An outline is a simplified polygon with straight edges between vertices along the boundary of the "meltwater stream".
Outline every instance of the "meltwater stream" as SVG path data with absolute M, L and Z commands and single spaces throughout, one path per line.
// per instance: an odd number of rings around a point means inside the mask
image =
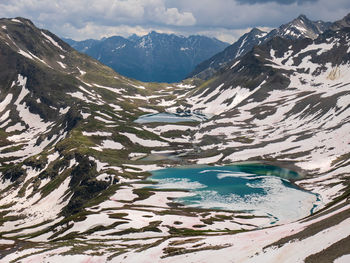
M 292 184 L 289 180 L 299 178 L 298 174 L 292 171 L 282 168 L 270 165 L 254 163 L 255 164 L 241 164 L 226 166 L 194 166 L 164 169 L 153 171 L 150 179 L 159 182 L 152 188 L 171 189 L 180 189 L 189 190 L 193 195 L 180 198 L 175 201 L 190 207 L 230 210 L 237 211 L 245 211 L 257 216 L 266 216 L 270 218 L 270 224 L 291 222 L 309 215 L 313 213 L 321 203 L 317 195 L 311 192 L 306 191 Z

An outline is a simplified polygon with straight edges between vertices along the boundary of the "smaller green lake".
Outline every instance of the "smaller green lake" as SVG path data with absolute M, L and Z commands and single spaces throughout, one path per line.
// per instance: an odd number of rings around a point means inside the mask
M 164 112 L 162 113 L 156 113 L 148 114 L 141 116 L 134 122 L 139 123 L 147 123 L 160 122 L 169 123 L 186 122 L 190 122 L 207 120 L 208 118 L 207 116 L 200 114 L 191 113 L 185 114 L 176 114 Z
M 298 174 L 290 170 L 270 165 L 260 164 L 255 163 L 253 164 L 241 164 L 226 166 L 194 166 L 164 169 L 153 171 L 150 179 L 159 183 L 152 188 L 169 189 L 181 189 L 188 190 L 194 194 L 175 200 L 187 206 L 192 207 L 250 212 L 255 215 L 271 217 L 271 224 L 281 221 L 293 221 L 302 218 L 311 214 L 321 202 L 316 194 L 304 190 L 291 183 L 290 180 L 299 178 Z

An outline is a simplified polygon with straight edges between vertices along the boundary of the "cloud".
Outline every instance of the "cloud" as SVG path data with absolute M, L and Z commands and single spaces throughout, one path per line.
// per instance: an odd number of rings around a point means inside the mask
M 0 2 L 0 14 L 4 16 L 24 16 L 34 19 L 39 22 L 47 24 L 53 24 L 59 22 L 64 22 L 69 23 L 78 28 L 83 27 L 85 23 L 91 22 L 102 25 L 117 25 L 126 24 L 130 25 L 141 24 L 162 24 L 178 26 L 185 26 L 194 25 L 196 21 L 193 15 L 189 12 L 181 12 L 176 7 L 168 8 L 164 5 L 164 0 L 77 0 L 73 1 L 69 0 L 50 0 L 52 1 L 34 0 L 29 1 L 23 0 L 14 0 L 10 1 Z
M 160 33 L 165 33 L 169 34 L 174 33 L 179 33 L 166 27 L 142 26 L 133 26 L 125 25 L 113 26 L 97 25 L 93 23 L 89 22 L 83 27 L 78 29 L 69 24 L 66 24 L 62 26 L 64 33 L 63 37 L 72 38 L 76 40 L 83 40 L 91 38 L 100 39 L 104 37 L 108 37 L 117 35 L 120 36 L 127 37 L 133 34 L 142 35 L 147 35 L 150 31 L 155 30 Z
M 244 34 L 250 31 L 252 28 L 248 27 L 250 28 L 238 29 L 237 29 L 216 28 L 216 30 L 212 29 L 198 29 L 197 34 L 201 35 L 205 35 L 207 36 L 216 38 L 220 40 L 231 44 L 241 37 Z M 258 27 L 263 31 L 268 32 L 273 29 L 271 28 L 263 27 Z
M 321 19 L 327 21 L 333 21 L 341 18 L 350 11 L 350 0 L 344 0 L 258 0 L 145 0 L 20 0 L 0 0 L 0 17 L 14 17 L 21 16 L 31 19 L 37 26 L 45 28 L 62 37 L 70 37 L 75 39 L 94 38 L 113 35 L 125 35 L 131 33 L 144 34 L 152 30 L 163 32 L 171 32 L 184 35 L 195 34 L 204 34 L 232 42 L 240 36 L 240 32 L 245 32 L 253 27 L 267 27 L 272 28 L 288 22 L 302 13 L 311 19 L 316 20 Z
M 251 4 L 264 3 L 273 2 L 284 5 L 288 5 L 296 3 L 299 5 L 301 5 L 308 2 L 316 2 L 319 0 L 237 0 L 238 3 L 243 4 Z
M 181 13 L 178 9 L 174 7 L 170 8 L 166 8 L 163 1 L 156 1 L 160 3 L 153 5 L 149 5 L 145 7 L 146 15 L 145 13 L 145 18 L 149 21 L 151 22 L 152 20 L 161 24 L 163 23 L 167 25 L 184 26 L 191 26 L 195 24 L 196 20 L 193 15 L 189 12 L 185 12 Z
M 307 1 L 295 0 L 290 0 L 288 5 L 279 3 L 279 1 L 286 2 L 285 0 L 214 0 L 204 0 L 198 1 L 180 0 L 174 1 L 168 0 L 167 2 L 170 6 L 173 5 L 183 10 L 192 12 L 197 21 L 197 26 L 217 26 L 226 28 L 237 29 L 260 26 L 276 27 L 293 19 L 301 14 L 305 14 L 311 19 L 317 20 L 320 19 L 327 21 L 333 21 L 342 17 L 350 11 L 350 1 L 346 0 L 320 0 L 316 1 L 312 0 Z

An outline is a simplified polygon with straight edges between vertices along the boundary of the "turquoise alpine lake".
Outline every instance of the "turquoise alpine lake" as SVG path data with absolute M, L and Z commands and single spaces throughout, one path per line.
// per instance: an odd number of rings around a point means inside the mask
M 166 189 L 181 189 L 189 191 L 192 194 L 176 199 L 177 202 L 189 207 L 230 210 L 247 212 L 257 216 L 265 216 L 270 218 L 271 225 L 277 222 L 293 221 L 309 215 L 313 213 L 321 203 L 318 195 L 304 190 L 293 184 L 290 180 L 300 179 L 300 177 L 296 172 L 275 166 L 258 163 L 246 163 L 227 166 L 194 166 L 174 168 L 170 168 L 152 171 L 152 176 L 148 178 L 158 183 L 151 188 Z
M 144 123 L 161 122 L 168 123 L 187 122 L 197 122 L 209 119 L 206 115 L 192 113 L 184 114 L 176 114 L 164 112 L 162 113 L 148 114 L 140 116 L 137 120 L 134 121 L 137 123 Z

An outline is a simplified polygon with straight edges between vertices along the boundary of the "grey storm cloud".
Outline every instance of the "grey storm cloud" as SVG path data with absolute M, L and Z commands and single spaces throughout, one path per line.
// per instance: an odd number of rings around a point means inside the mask
M 284 5 L 288 5 L 296 3 L 300 5 L 304 3 L 311 2 L 316 2 L 319 0 L 237 0 L 238 3 L 245 4 L 251 4 L 264 3 L 273 2 Z

